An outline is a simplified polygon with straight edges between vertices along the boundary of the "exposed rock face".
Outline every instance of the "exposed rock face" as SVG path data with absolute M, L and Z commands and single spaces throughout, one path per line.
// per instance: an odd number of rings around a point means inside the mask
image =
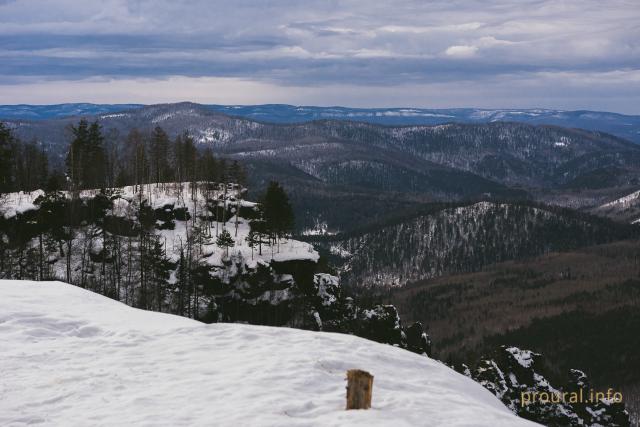
M 594 395 L 584 372 L 577 370 L 570 370 L 568 384 L 564 390 L 553 386 L 542 374 L 544 367 L 541 355 L 528 350 L 523 350 L 516 347 L 501 346 L 490 358 L 483 358 L 473 370 L 463 365 L 461 371 L 481 384 L 499 398 L 502 402 L 519 416 L 550 426 L 630 426 L 629 417 L 622 402 L 616 402 L 612 393 L 610 398 L 599 398 Z
M 393 305 L 378 305 L 372 308 L 360 310 L 355 321 L 354 334 L 376 341 L 390 344 L 404 348 L 419 354 L 431 355 L 431 341 L 428 335 L 424 331 L 420 322 L 416 322 L 408 328 L 404 328 L 397 311 Z

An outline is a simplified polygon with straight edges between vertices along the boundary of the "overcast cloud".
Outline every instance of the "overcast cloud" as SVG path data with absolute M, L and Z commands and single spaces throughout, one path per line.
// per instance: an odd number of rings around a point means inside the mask
M 358 106 L 475 107 L 535 107 L 606 110 L 640 114 L 640 2 L 636 0 L 520 0 L 374 1 L 355 0 L 255 1 L 153 0 L 0 0 L 0 103 L 109 102 L 164 102 L 187 100 L 210 103 L 279 103 Z

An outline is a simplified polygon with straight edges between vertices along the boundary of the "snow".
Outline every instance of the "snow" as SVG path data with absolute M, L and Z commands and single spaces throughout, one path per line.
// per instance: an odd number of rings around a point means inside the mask
M 332 255 L 335 255 L 345 259 L 349 258 L 354 255 L 346 249 L 341 245 L 338 243 L 334 243 L 336 244 L 331 244 L 329 250 Z
M 600 206 L 600 208 L 613 208 L 611 207 L 628 208 L 640 201 L 640 191 L 635 191 L 633 193 Z
M 197 137 L 197 141 L 202 144 L 207 143 L 224 142 L 228 142 L 232 138 L 232 134 L 227 130 L 220 128 L 208 127 L 210 128 L 201 129 L 197 131 L 201 134 Z
M 223 205 L 234 210 L 239 206 L 246 208 L 257 208 L 257 203 L 240 199 L 240 193 L 236 184 L 228 184 L 225 191 L 224 184 L 212 189 L 201 183 L 197 183 L 197 189 L 192 191 L 189 183 L 175 183 L 152 184 L 109 189 L 109 193 L 115 193 L 113 207 L 109 213 L 115 216 L 131 219 L 135 219 L 140 201 L 146 201 L 151 208 L 156 209 L 171 206 L 177 208 L 187 208 L 192 216 L 196 213 L 200 214 L 206 211 L 206 199 L 218 200 L 219 206 Z M 282 240 L 272 247 L 268 244 L 262 244 L 262 256 L 257 248 L 251 248 L 246 240 L 250 230 L 249 220 L 232 216 L 224 223 L 212 224 L 211 237 L 204 244 L 205 262 L 213 266 L 222 266 L 225 253 L 215 245 L 215 229 L 221 232 L 224 227 L 230 232 L 234 241 L 234 246 L 229 249 L 229 255 L 238 260 L 242 259 L 247 263 L 260 260 L 282 262 L 295 260 L 317 262 L 320 256 L 311 244 L 293 239 Z M 41 189 L 28 193 L 10 193 L 3 195 L 0 204 L 0 214 L 9 219 L 19 213 L 40 208 L 33 202 L 44 193 Z M 155 230 L 154 233 L 159 236 L 166 245 L 167 255 L 170 259 L 177 260 L 187 235 L 187 222 L 176 220 L 174 230 Z M 65 278 L 64 259 L 60 259 L 53 266 L 57 278 Z M 82 190 L 78 196 L 82 199 L 90 199 L 99 194 L 101 190 Z M 73 241 L 76 248 L 80 245 L 79 241 Z
M 127 117 L 131 115 L 124 113 L 116 113 L 114 114 L 109 114 L 103 115 L 99 118 L 103 119 L 107 119 L 118 118 Z
M 513 426 L 534 424 L 517 417 L 480 385 L 433 360 L 401 349 L 351 336 L 289 329 L 233 324 L 204 324 L 186 318 L 135 309 L 77 287 L 58 282 L 40 282 L 0 281 L 0 363 L 2 374 L 0 393 L 0 426 L 15 426 L 38 423 L 49 425 L 108 425 L 325 426 L 410 426 L 414 425 L 447 426 Z M 374 375 L 373 408 L 366 411 L 345 411 L 345 372 L 352 368 L 366 369 Z
M 40 196 L 44 194 L 44 191 L 40 190 L 36 190 L 31 192 L 26 192 L 8 193 L 0 196 L 0 212 L 6 220 L 17 215 L 38 208 L 34 205 L 34 201 Z
M 505 350 L 512 354 L 515 360 L 524 368 L 530 368 L 533 363 L 533 357 L 534 353 L 529 350 L 522 350 L 516 347 L 510 347 Z
M 567 137 L 563 136 L 564 137 L 560 137 L 559 141 L 554 142 L 553 146 L 562 148 L 567 147 L 571 144 L 571 139 Z
M 338 232 L 329 230 L 329 227 L 326 221 L 315 219 L 314 222 L 314 227 L 306 229 L 301 233 L 303 236 L 323 236 L 336 235 Z
M 321 298 L 323 306 L 329 307 L 335 303 L 337 299 L 334 292 L 329 291 L 331 288 L 336 289 L 340 286 L 339 283 L 339 279 L 335 276 L 330 275 L 325 273 L 319 273 L 314 276 L 314 281 L 318 287 L 318 296 Z

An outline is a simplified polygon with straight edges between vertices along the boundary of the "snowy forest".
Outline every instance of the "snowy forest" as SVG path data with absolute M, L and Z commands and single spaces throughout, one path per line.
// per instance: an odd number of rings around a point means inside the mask
M 34 144 L 23 144 L 4 126 L 2 140 L 4 169 L 0 227 L 0 276 L 22 280 L 61 280 L 88 289 L 138 308 L 172 313 L 208 322 L 241 322 L 353 333 L 404 347 L 420 353 L 429 353 L 430 342 L 419 323 L 403 329 L 394 307 L 379 305 L 363 308 L 339 286 L 338 278 L 328 274 L 313 246 L 291 238 L 295 219 L 287 194 L 279 183 L 271 181 L 257 202 L 247 201 L 246 171 L 238 161 L 229 161 L 195 145 L 186 133 L 171 141 L 163 130 L 157 126 L 149 136 L 133 129 L 124 146 L 106 144 L 99 124 L 83 121 L 71 129 L 72 137 L 62 170 L 48 169 L 46 156 L 42 154 L 40 175 L 28 178 L 32 186 L 27 186 L 21 173 Z

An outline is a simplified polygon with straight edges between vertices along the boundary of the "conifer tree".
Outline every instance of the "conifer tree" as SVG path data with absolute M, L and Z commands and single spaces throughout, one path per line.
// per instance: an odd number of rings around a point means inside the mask
M 230 247 L 234 246 L 235 242 L 228 230 L 224 229 L 223 230 L 219 235 L 216 241 L 217 246 L 225 250 L 225 257 L 229 258 L 228 257 L 228 253 Z
M 274 243 L 279 242 L 280 239 L 293 230 L 294 222 L 294 217 L 293 210 L 286 193 L 279 183 L 271 181 L 262 202 L 263 216 L 266 229 Z
M 0 122 L 0 193 L 12 191 L 14 178 L 13 174 L 14 170 L 14 156 L 13 147 L 15 139 L 11 131 L 4 123 Z
M 79 123 L 77 127 L 72 127 L 74 138 L 71 143 L 66 157 L 67 172 L 75 189 L 84 188 L 103 188 L 105 183 L 106 163 L 106 157 L 103 145 L 104 139 L 102 135 L 101 128 L 97 121 L 90 125 L 84 118 Z
M 105 184 L 106 168 L 106 155 L 104 151 L 104 138 L 102 134 L 102 129 L 98 122 L 96 121 L 89 126 L 88 135 L 88 143 L 87 164 L 83 165 L 84 173 L 84 179 L 88 188 L 104 188 Z
M 157 126 L 152 133 L 150 141 L 150 155 L 153 172 L 153 176 L 155 183 L 166 182 L 170 179 L 171 172 L 168 158 L 170 141 L 168 135 L 161 127 Z
M 229 180 L 234 183 L 238 184 L 240 186 L 244 186 L 246 183 L 246 173 L 244 169 L 238 161 L 234 160 L 229 168 Z
M 66 159 L 66 163 L 68 175 L 74 188 L 79 188 L 82 184 L 82 180 L 84 176 L 84 171 L 83 166 L 86 162 L 86 158 L 88 145 L 88 124 L 87 120 L 83 119 L 79 122 L 77 127 L 72 127 L 72 130 L 74 138 L 70 144 Z
M 158 311 L 162 311 L 164 306 L 164 302 L 168 285 L 168 280 L 170 275 L 171 265 L 166 255 L 164 246 L 157 235 L 150 235 L 146 245 L 146 250 L 143 254 L 146 258 L 143 263 L 148 270 L 147 275 L 150 294 L 148 300 L 153 300 L 154 304 L 150 305 Z

